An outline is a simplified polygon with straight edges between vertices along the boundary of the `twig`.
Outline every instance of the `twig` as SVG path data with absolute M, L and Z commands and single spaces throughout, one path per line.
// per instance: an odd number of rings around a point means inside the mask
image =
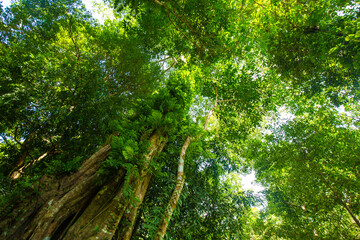
M 177 62 L 177 61 L 174 57 L 173 59 L 174 61 L 170 67 L 163 72 L 164 73 L 165 73 L 171 69 Z
M 165 58 L 157 61 L 155 63 L 163 62 L 164 61 L 173 57 L 169 56 Z
M 197 44 L 197 43 L 192 40 L 177 26 L 171 18 L 168 12 L 166 12 L 166 14 L 168 17 L 173 26 L 184 36 L 193 44 L 197 47 L 200 52 L 200 50 L 201 49 Z M 164 5 L 164 4 L 157 0 L 154 0 L 154 2 L 163 7 L 170 12 L 176 17 L 178 18 L 187 25 L 190 29 L 191 30 L 193 31 L 184 21 L 180 19 L 181 18 L 176 15 L 178 14 L 176 14 L 171 10 Z
M 163 7 L 170 12 L 177 18 L 182 22 L 185 23 L 185 24 L 190 30 L 191 31 L 196 34 L 196 31 L 193 30 L 187 21 L 183 20 L 182 17 L 177 14 L 172 10 L 165 5 L 166 4 L 159 2 L 161 1 L 155 0 L 154 0 L 155 2 L 156 3 Z

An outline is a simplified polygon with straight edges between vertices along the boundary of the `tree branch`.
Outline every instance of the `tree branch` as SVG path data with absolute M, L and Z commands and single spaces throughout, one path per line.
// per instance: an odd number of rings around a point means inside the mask
M 173 59 L 174 61 L 170 67 L 163 72 L 164 73 L 165 73 L 171 69 L 177 62 L 177 61 L 174 57 Z
M 173 57 L 169 56 L 165 58 L 157 61 L 155 63 L 163 62 L 164 61 Z
M 201 48 L 197 45 L 197 43 L 192 40 L 177 26 L 171 18 L 168 12 L 166 12 L 166 14 L 168 17 L 173 26 L 185 37 L 193 44 L 197 47 L 200 52 Z M 176 17 L 180 19 L 183 22 L 189 27 L 186 23 L 177 16 L 177 14 L 176 14 L 168 8 L 161 2 L 157 0 L 154 0 L 154 2 L 163 7 L 170 12 Z M 191 28 L 190 29 L 191 31 Z
M 360 229 L 360 222 L 358 218 L 354 215 L 352 211 L 342 199 L 340 196 L 340 194 L 331 186 L 329 182 L 324 176 L 322 172 L 318 171 L 318 172 L 322 178 L 328 188 L 332 189 L 331 190 L 335 195 L 335 196 L 343 207 L 345 208 L 351 217 Z

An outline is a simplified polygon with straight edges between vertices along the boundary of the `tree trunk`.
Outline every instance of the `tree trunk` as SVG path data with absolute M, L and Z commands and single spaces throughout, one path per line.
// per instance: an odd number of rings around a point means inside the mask
M 77 172 L 60 180 L 55 180 L 45 176 L 39 181 L 38 187 L 42 191 L 35 198 L 22 201 L 20 205 L 12 209 L 10 215 L 1 210 L 0 223 L 1 239 L 53 240 L 60 239 L 110 239 L 130 239 L 137 212 L 143 200 L 150 182 L 151 174 L 147 171 L 148 165 L 143 166 L 139 173 L 127 173 L 124 169 L 120 169 L 111 181 L 101 185 L 96 183 L 98 170 L 101 162 L 105 160 L 111 150 L 111 145 L 106 145 L 88 159 Z M 145 157 L 149 164 L 154 156 L 160 153 L 168 140 L 159 134 L 155 133 L 149 138 L 150 146 Z M 123 186 L 129 184 L 133 192 L 132 196 L 124 195 Z M 129 181 L 125 182 L 125 174 L 130 174 Z
M 186 139 L 184 144 L 181 150 L 179 159 L 178 168 L 177 178 L 175 187 L 172 195 L 160 222 L 155 239 L 156 240 L 162 240 L 164 237 L 169 223 L 173 213 L 175 209 L 181 194 L 184 185 L 185 179 L 184 172 L 185 156 L 187 149 L 191 143 L 192 139 L 189 135 Z
M 173 193 L 166 208 L 159 225 L 156 233 L 155 240 L 162 240 L 164 237 L 167 230 L 168 225 L 170 221 L 179 199 L 185 182 L 184 170 L 185 164 L 185 155 L 188 148 L 191 143 L 195 138 L 188 136 L 187 137 L 183 145 L 180 153 L 178 165 L 178 169 L 176 183 Z M 217 106 L 218 101 L 217 98 L 217 88 L 216 90 L 216 99 L 214 108 L 210 111 L 206 118 L 204 126 L 204 130 L 206 131 L 209 123 L 210 118 L 214 112 L 214 110 Z M 201 138 L 200 134 L 197 138 Z

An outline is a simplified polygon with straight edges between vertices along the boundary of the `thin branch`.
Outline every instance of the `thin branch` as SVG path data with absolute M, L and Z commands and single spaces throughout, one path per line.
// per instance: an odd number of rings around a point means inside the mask
M 200 52 L 200 50 L 201 49 L 197 44 L 197 43 L 192 40 L 177 26 L 171 18 L 168 12 L 166 12 L 166 14 L 168 17 L 173 26 L 184 36 L 193 44 L 197 47 Z M 164 5 L 164 4 L 157 0 L 154 0 L 154 2 L 163 7 L 170 12 L 176 17 L 178 16 L 172 11 Z M 186 24 L 185 21 L 184 23 Z
M 187 21 L 186 21 L 180 16 L 172 10 L 169 8 L 163 3 L 157 0 L 154 0 L 155 2 L 156 3 L 163 7 L 170 12 L 177 18 L 182 22 L 185 23 L 185 24 L 190 30 L 191 31 L 196 34 L 196 31 L 193 30 Z
M 214 108 L 212 109 L 211 109 L 205 121 L 205 123 L 203 129 L 206 130 L 207 130 L 208 123 L 210 118 L 214 112 Z
M 38 162 L 47 156 L 49 152 L 46 152 L 37 159 L 36 160 L 29 154 L 31 153 L 26 154 L 31 157 L 32 161 L 27 164 L 28 165 L 23 166 L 17 170 L 15 171 L 11 174 L 11 178 L 15 180 L 16 179 L 20 177 L 23 173 L 23 171 L 29 167 L 30 166 Z
M 3 140 L 7 145 L 8 143 L 8 141 L 6 137 L 2 135 L 3 136 L 1 136 Z
M 324 176 L 322 172 L 318 171 L 318 172 L 321 176 L 327 186 L 328 187 L 332 190 L 335 195 L 335 196 L 343 207 L 345 208 L 350 215 L 351 217 L 357 225 L 359 228 L 360 226 L 360 222 L 358 218 L 354 215 L 352 211 L 342 199 L 340 195 L 337 190 L 334 189 L 329 182 Z
M 235 101 L 237 99 L 229 99 L 227 100 L 219 100 L 217 101 L 218 103 L 227 102 Z
M 215 98 L 215 102 L 214 106 L 210 111 L 205 121 L 205 123 L 203 129 L 206 130 L 207 130 L 208 124 L 210 118 L 214 112 L 214 111 L 217 107 L 218 101 L 219 103 L 218 96 L 218 89 L 216 86 L 215 92 L 216 96 Z
M 182 33 L 182 35 L 186 37 L 189 41 L 197 47 L 200 52 L 200 47 L 192 40 L 175 24 L 168 13 L 166 12 L 167 15 L 169 19 L 176 29 L 181 33 Z
M 165 58 L 157 61 L 155 63 L 163 62 L 164 61 L 173 57 L 169 56 Z
M 78 47 L 76 42 L 73 38 L 72 31 L 72 23 L 70 19 L 69 32 L 70 38 L 74 45 L 75 49 L 75 55 L 78 61 L 80 61 L 80 59 L 81 55 Z
M 188 136 L 185 141 L 181 150 L 179 158 L 177 175 L 176 184 L 172 195 L 167 206 L 161 221 L 156 235 L 155 240 L 161 240 L 163 239 L 174 210 L 175 210 L 177 204 L 183 188 L 185 180 L 184 171 L 185 156 L 187 149 L 191 143 L 193 139 L 192 137 Z
M 170 67 L 163 72 L 164 73 L 165 73 L 171 69 L 173 66 L 174 68 L 174 66 L 177 62 L 177 61 L 174 57 L 173 59 L 174 61 Z
M 21 147 L 22 145 L 22 143 L 17 140 L 18 127 L 16 125 L 15 129 L 14 136 L 15 143 L 16 141 Z

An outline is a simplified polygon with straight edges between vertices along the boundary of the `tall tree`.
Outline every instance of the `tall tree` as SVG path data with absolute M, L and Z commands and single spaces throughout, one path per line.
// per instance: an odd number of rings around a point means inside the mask
M 90 19 L 76 2 L 45 2 L 46 6 L 55 7 L 57 11 L 46 8 L 36 8 L 37 4 L 45 4 L 31 1 L 22 1 L 5 10 L 3 14 L 2 50 L 9 55 L 14 51 L 19 59 L 4 58 L 4 82 L 3 107 L 15 106 L 6 113 L 2 132 L 4 153 L 3 168 L 4 180 L 10 175 L 9 181 L 15 181 L 17 188 L 7 188 L 14 196 L 4 195 L 1 226 L 4 236 L 11 238 L 89 239 L 101 237 L 124 239 L 130 239 L 135 226 L 137 214 L 154 174 L 173 165 L 169 158 L 159 156 L 167 142 L 178 145 L 186 139 L 200 140 L 208 134 L 203 128 L 205 123 L 221 136 L 220 141 L 230 149 L 230 141 L 237 139 L 237 133 L 243 137 L 252 126 L 260 121 L 263 108 L 261 103 L 270 89 L 260 83 L 265 79 L 256 74 L 256 61 L 244 67 L 238 60 L 215 59 L 216 54 L 211 52 L 211 59 L 203 55 L 209 50 L 203 47 L 193 54 L 191 41 L 186 43 L 187 47 L 175 44 L 173 48 L 168 48 L 180 38 L 175 24 L 166 31 L 166 38 L 153 38 L 166 42 L 166 47 L 158 49 L 150 45 L 142 32 L 150 34 L 142 15 L 127 13 L 124 21 L 106 22 L 104 26 L 98 25 Z M 200 103 L 198 107 L 206 110 L 205 117 L 192 107 L 196 98 L 207 99 L 208 104 Z M 16 200 L 24 187 L 36 189 L 28 194 L 24 201 L 10 202 Z M 96 148 L 100 148 L 77 169 L 83 158 Z M 164 11 L 164 5 L 154 1 L 156 11 Z M 207 24 L 203 18 L 203 25 L 208 31 L 215 23 Z M 107 142 L 101 147 L 105 136 L 114 132 Z M 224 6 L 214 6 L 204 3 L 199 9 Z M 184 11 L 194 17 L 193 8 Z M 228 108 L 234 109 L 233 115 L 228 116 Z M 169 64 L 168 68 L 161 70 L 159 66 Z M 235 128 L 235 124 L 245 128 L 241 131 Z M 172 40 L 166 39 L 171 35 L 178 36 Z M 169 55 L 171 49 L 179 56 Z M 214 175 L 215 181 L 219 181 L 220 175 Z M 207 118 L 210 108 L 214 114 Z M 218 35 L 213 40 L 220 39 L 224 36 Z M 182 63 L 174 65 L 181 57 Z M 208 66 L 202 64 L 202 59 L 207 62 Z M 203 179 L 207 182 L 210 176 Z
M 304 101 L 300 107 L 302 114 L 285 124 L 274 125 L 272 133 L 254 141 L 248 145 L 249 159 L 253 159 L 253 163 L 258 172 L 258 176 L 268 187 L 267 193 L 268 215 L 278 217 L 277 231 L 271 230 L 265 236 L 273 234 L 278 237 L 299 238 L 311 238 L 318 237 L 322 239 L 330 238 L 343 239 L 353 239 L 359 237 L 359 202 L 358 175 L 359 169 L 358 126 L 356 109 L 352 108 L 351 115 L 342 114 L 332 107 L 329 101 L 316 99 L 323 104 L 313 107 L 311 101 Z M 282 231 L 287 231 L 285 235 Z
M 232 186 L 225 180 L 224 175 L 243 167 L 245 155 L 240 156 L 243 145 L 248 150 L 258 146 L 258 151 L 246 151 L 265 183 L 271 184 L 268 190 L 269 206 L 273 206 L 272 217 L 287 219 L 290 231 L 278 237 L 311 237 L 315 234 L 325 236 L 335 230 L 320 220 L 348 212 L 348 217 L 338 224 L 342 226 L 358 220 L 357 201 L 357 187 L 347 192 L 342 183 L 352 178 L 353 171 L 343 177 L 337 176 L 347 168 L 335 161 L 336 169 L 323 163 L 332 151 L 330 147 L 334 135 L 340 131 L 350 146 L 351 139 L 346 139 L 346 135 L 353 132 L 350 127 L 340 130 L 335 110 L 327 115 L 325 110 L 335 105 L 346 103 L 347 99 L 341 92 L 357 97 L 357 5 L 349 1 L 318 1 L 304 5 L 298 1 L 157 1 L 108 1 L 116 10 L 118 19 L 105 21 L 102 26 L 91 18 L 78 1 L 37 1 L 23 0 L 2 11 L 1 18 L 1 111 L 1 158 L 2 189 L 0 227 L 3 236 L 10 239 L 128 239 L 132 238 L 163 239 L 168 228 L 172 238 L 197 238 L 201 235 L 206 239 L 247 238 L 245 222 L 254 211 L 250 209 L 255 199 L 252 195 Z M 295 112 L 299 118 L 284 130 L 274 130 L 275 138 L 249 141 L 267 112 L 287 103 L 292 108 L 310 103 L 314 106 L 322 104 L 330 107 L 319 110 L 311 106 L 306 110 Z M 312 165 L 294 166 L 309 169 L 307 177 L 293 170 L 293 162 L 285 161 L 283 171 L 274 171 L 269 161 L 280 161 L 283 143 L 293 151 L 306 149 L 306 157 Z M 304 177 L 311 195 L 302 195 L 300 185 L 291 184 L 296 177 Z M 330 141 L 317 154 L 312 143 L 323 137 Z M 319 219 L 313 205 L 315 201 L 324 212 Z M 313 113 L 313 120 L 308 122 L 302 118 L 307 111 Z M 309 135 L 304 130 L 315 128 L 324 129 Z M 299 211 L 307 212 L 301 219 L 293 218 Z M 300 205 L 301 209 L 289 207 L 286 203 Z M 258 153 L 270 151 L 272 155 L 267 157 Z M 308 224 L 318 218 L 322 224 Z M 254 220 L 260 230 L 263 222 Z M 356 235 L 341 233 L 340 237 Z M 325 195 L 330 200 L 320 202 Z M 288 215 L 277 214 L 279 209 Z M 348 161 L 357 162 L 350 155 Z M 300 138 L 298 145 L 291 145 Z M 283 99 L 284 92 L 289 99 Z

